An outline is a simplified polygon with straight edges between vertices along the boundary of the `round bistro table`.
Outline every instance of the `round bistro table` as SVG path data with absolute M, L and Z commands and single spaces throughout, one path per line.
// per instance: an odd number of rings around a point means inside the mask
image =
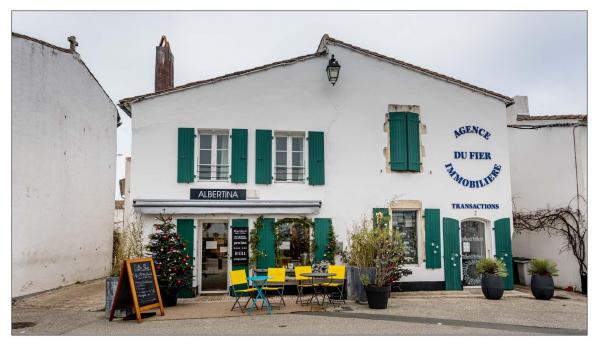
M 300 275 L 302 276 L 311 278 L 313 287 L 313 293 L 310 299 L 309 298 L 309 303 L 311 304 L 314 298 L 315 298 L 318 305 L 322 306 L 324 303 L 326 297 L 324 292 L 320 292 L 319 288 L 320 286 L 315 284 L 314 280 L 317 279 L 324 279 L 329 278 L 336 275 L 333 273 L 322 273 L 319 272 L 315 273 L 304 273 Z M 319 302 L 318 295 L 320 293 L 322 293 L 322 303 Z
M 258 308 L 256 303 L 258 299 L 262 299 L 263 305 L 266 305 L 269 314 L 272 314 L 272 308 L 270 303 L 268 299 L 263 292 L 263 288 L 267 280 L 271 278 L 270 276 L 262 276 L 251 276 L 247 278 L 249 282 L 252 282 L 253 286 L 257 289 L 256 296 L 253 300 L 252 305 L 247 309 L 250 313 Z

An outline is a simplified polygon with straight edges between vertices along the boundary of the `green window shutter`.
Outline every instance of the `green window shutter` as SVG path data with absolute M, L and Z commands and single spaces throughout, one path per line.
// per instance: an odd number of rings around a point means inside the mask
M 177 172 L 177 182 L 182 183 L 189 183 L 194 181 L 194 157 L 195 135 L 195 130 L 192 128 L 178 128 L 178 149 Z
M 309 164 L 309 168 L 308 181 L 310 185 L 324 185 L 325 183 L 324 149 L 324 132 L 310 131 L 308 136 Z
M 496 253 L 496 258 L 504 260 L 508 274 L 508 276 L 504 280 L 506 290 L 512 290 L 514 285 L 513 280 L 512 246 L 511 243 L 511 233 L 510 218 L 502 218 L 494 222 Z
M 330 218 L 314 218 L 314 234 L 313 238 L 316 243 L 316 252 L 314 256 L 316 262 L 323 261 L 321 260 L 325 259 L 324 255 L 328 242 L 328 233 L 332 222 Z
M 426 266 L 427 269 L 441 268 L 440 225 L 440 209 L 425 209 L 424 213 L 425 221 L 425 244 Z
M 260 256 L 257 260 L 256 268 L 260 269 L 265 269 L 270 267 L 274 267 L 276 262 L 275 255 L 274 220 L 275 219 L 269 218 L 264 218 L 262 223 L 262 227 L 257 230 L 260 239 L 257 248 L 263 252 L 266 256 Z
M 408 161 L 407 138 L 406 134 L 407 130 L 407 119 L 406 112 L 390 112 L 388 118 L 389 124 L 390 148 L 390 168 L 394 171 L 404 171 L 408 169 Z
M 232 219 L 231 226 L 231 228 L 236 227 L 248 227 L 248 219 Z M 232 268 L 232 270 L 236 270 L 243 269 L 247 272 L 248 266 L 246 265 L 233 265 Z
M 231 176 L 231 183 L 247 183 L 247 165 L 248 129 L 232 129 L 232 149 Z
M 264 130 L 256 129 L 256 155 L 255 178 L 256 184 L 272 184 L 272 130 Z
M 461 275 L 461 267 L 460 234 L 459 223 L 457 220 L 449 218 L 443 218 L 443 250 L 445 282 L 445 290 L 462 290 Z
M 180 237 L 186 244 L 185 248 L 184 253 L 190 257 L 189 261 L 190 265 L 194 265 L 194 259 L 193 255 L 194 247 L 194 219 L 177 219 L 177 223 L 176 232 Z M 182 289 L 178 294 L 179 297 L 184 298 L 189 298 L 193 297 L 193 293 L 190 285 Z
M 419 132 L 420 124 L 419 115 L 416 113 L 407 113 L 407 142 L 408 170 L 418 172 L 420 171 L 420 136 Z
M 376 221 L 376 214 L 380 212 L 381 213 L 382 213 L 384 217 L 390 216 L 389 215 L 389 208 L 373 208 L 372 220 L 373 224 L 374 225 Z M 388 227 L 388 225 L 384 225 L 387 227 Z

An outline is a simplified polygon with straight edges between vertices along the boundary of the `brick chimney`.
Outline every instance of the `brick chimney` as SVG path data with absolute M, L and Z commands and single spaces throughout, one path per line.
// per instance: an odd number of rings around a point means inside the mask
M 156 48 L 155 80 L 155 90 L 156 92 L 172 88 L 174 87 L 174 58 L 170 48 L 169 42 L 167 40 L 166 36 L 163 35 L 158 46 Z

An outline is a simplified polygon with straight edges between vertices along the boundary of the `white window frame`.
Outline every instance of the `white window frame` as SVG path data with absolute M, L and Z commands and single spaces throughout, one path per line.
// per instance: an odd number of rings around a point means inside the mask
M 272 154 L 273 158 L 272 163 L 273 181 L 277 183 L 306 183 L 307 177 L 307 167 L 306 162 L 307 146 L 306 136 L 305 132 L 288 132 L 278 131 L 273 134 Z M 287 157 L 286 164 L 286 174 L 288 178 L 287 180 L 277 180 L 277 150 L 276 145 L 277 137 L 286 137 L 287 141 L 286 153 Z M 302 166 L 293 166 L 292 163 L 293 152 L 292 147 L 292 138 L 301 138 L 302 142 Z M 297 180 L 292 180 L 292 167 L 301 167 L 303 170 L 301 179 Z
M 200 182 L 216 181 L 223 182 L 229 182 L 231 174 L 231 137 L 228 129 L 197 129 L 197 138 L 195 146 L 197 154 L 195 158 L 195 170 L 196 176 L 195 181 Z M 200 145 L 200 135 L 211 135 L 211 148 L 210 179 L 200 179 L 200 156 L 201 152 Z M 227 135 L 227 148 L 228 168 L 227 177 L 224 179 L 217 179 L 217 135 Z
M 391 208 L 390 211 L 390 218 L 389 225 L 390 229 L 394 232 L 393 225 L 393 212 L 416 212 L 415 224 L 416 222 L 416 251 L 417 259 L 416 263 L 406 263 L 405 266 L 408 267 L 416 268 L 420 267 L 423 262 L 423 253 L 421 250 L 421 242 L 423 238 L 422 231 L 423 224 L 421 223 L 422 217 L 422 210 L 413 208 Z

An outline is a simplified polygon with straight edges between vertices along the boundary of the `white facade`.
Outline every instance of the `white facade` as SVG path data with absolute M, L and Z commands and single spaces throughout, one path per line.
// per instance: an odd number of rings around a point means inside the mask
M 17 297 L 107 275 L 111 267 L 116 143 L 117 109 L 75 52 L 14 33 L 12 39 L 12 262 L 12 296 Z
M 401 280 L 408 282 L 444 281 L 444 269 L 426 269 L 423 261 L 425 253 L 422 215 L 425 208 L 439 208 L 441 216 L 460 220 L 475 219 L 485 222 L 486 256 L 495 256 L 493 221 L 512 216 L 506 101 L 472 89 L 330 42 L 326 42 L 327 54 L 192 88 L 160 94 L 130 103 L 132 127 L 131 196 L 133 200 L 189 200 L 191 188 L 230 188 L 247 189 L 248 198 L 271 201 L 321 201 L 321 207 L 305 216 L 331 218 L 338 240 L 346 244 L 347 231 L 363 217 L 371 217 L 373 207 L 407 208 L 418 212 L 418 264 L 411 266 L 413 274 Z M 248 129 L 247 183 L 211 182 L 177 183 L 177 128 L 212 129 Z M 324 131 L 326 184 L 313 187 L 306 182 L 273 182 L 269 185 L 255 184 L 255 129 L 306 133 L 310 131 Z M 394 105 L 417 105 L 420 111 L 421 172 L 389 172 L 385 152 L 388 142 L 386 115 Z M 284 211 L 260 214 L 247 209 L 232 209 L 224 212 L 181 214 L 174 217 L 194 219 L 199 230 L 199 222 L 212 219 L 248 218 L 250 226 L 259 215 L 278 218 L 285 216 Z M 452 180 L 445 167 L 449 162 L 466 178 L 481 179 L 488 175 L 495 163 L 502 166 L 499 176 L 491 183 L 481 188 L 465 187 Z M 325 68 L 332 53 L 342 66 L 339 81 L 333 86 L 328 82 Z M 454 160 L 454 151 L 491 152 L 491 160 Z M 471 132 L 457 137 L 453 133 L 461 127 L 474 125 L 485 129 L 492 135 L 487 139 Z M 496 209 L 454 209 L 451 203 L 496 204 Z M 145 214 L 146 237 L 152 231 L 153 215 Z M 196 246 L 196 259 L 200 257 Z
M 585 220 L 587 215 L 587 206 L 588 158 L 586 116 L 564 116 L 542 117 L 535 121 L 534 117 L 517 117 L 513 110 L 509 125 L 518 126 L 509 128 L 512 190 L 516 211 L 523 212 L 540 209 L 565 207 L 569 205 L 574 209 L 580 208 Z M 570 251 L 561 251 L 565 243 L 563 238 L 549 235 L 545 232 L 535 233 L 524 232 L 513 234 L 513 256 L 533 258 L 547 258 L 556 262 L 559 270 L 559 275 L 553 279 L 557 287 L 576 286 L 579 290 L 581 285 L 577 261 Z M 515 107 L 528 114 L 527 104 L 520 108 L 516 103 Z M 578 193 L 584 198 L 577 201 L 575 197 Z M 528 128 L 541 125 L 551 127 Z M 524 102 L 527 100 L 515 98 Z

